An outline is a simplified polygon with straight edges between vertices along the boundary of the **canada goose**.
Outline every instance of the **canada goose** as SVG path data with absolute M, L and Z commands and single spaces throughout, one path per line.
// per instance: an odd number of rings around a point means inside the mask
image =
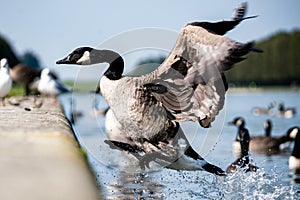
M 264 115 L 273 116 L 275 113 L 275 102 L 271 102 L 267 108 L 258 107 L 254 107 L 252 110 L 253 115 L 259 116 L 260 115 Z
M 252 136 L 250 139 L 249 149 L 251 152 L 260 153 L 268 155 L 279 153 L 282 149 L 281 148 L 284 144 L 289 142 L 293 140 L 292 131 L 290 128 L 283 136 L 277 137 L 272 137 L 271 134 L 272 124 L 270 120 L 266 120 L 265 125 L 265 135 L 263 136 Z M 238 127 L 238 131 L 236 139 L 234 143 L 233 142 L 234 153 L 239 153 L 241 148 L 238 137 L 239 135 L 240 129 L 245 127 L 245 121 L 242 117 L 238 117 L 233 120 L 233 121 L 229 123 L 235 125 Z
M 52 96 L 56 97 L 60 94 L 63 93 L 70 92 L 70 89 L 66 87 L 57 79 L 55 79 L 51 76 L 50 71 L 48 68 L 44 68 L 41 73 L 41 76 L 38 85 L 38 91 L 43 95 L 47 96 Z
M 298 127 L 294 127 L 293 132 L 294 130 L 293 136 L 295 137 L 293 150 L 291 156 L 289 158 L 289 168 L 295 170 L 299 171 L 300 169 L 300 136 L 299 131 L 300 129 Z
M 244 19 L 246 4 L 242 5 L 237 11 L 233 20 L 214 23 L 204 22 L 197 22 L 188 24 L 183 27 L 173 49 L 165 60 L 154 72 L 138 77 L 126 77 L 122 75 L 124 68 L 124 59 L 117 53 L 110 50 L 100 50 L 89 47 L 81 47 L 76 49 L 65 58 L 56 62 L 59 64 L 66 64 L 87 65 L 106 62 L 110 64 L 100 81 L 101 92 L 109 105 L 117 121 L 121 124 L 126 142 L 111 140 L 106 142 L 112 146 L 129 152 L 140 160 L 141 168 L 148 166 L 150 161 L 163 160 L 168 161 L 170 164 L 180 159 L 176 150 L 179 139 L 183 138 L 187 145 L 182 154 L 195 162 L 199 170 L 204 170 L 221 175 L 225 173 L 220 168 L 208 163 L 197 153 L 192 148 L 181 131 L 179 121 L 198 121 L 202 127 L 209 127 L 214 118 L 223 107 L 227 84 L 224 72 L 232 68 L 234 64 L 243 60 L 243 56 L 252 51 L 261 52 L 255 49 L 252 42 L 244 44 L 234 41 L 221 35 L 233 28 Z
M 0 97 L 2 102 L 2 106 L 5 106 L 5 99 L 6 95 L 10 92 L 12 85 L 12 80 L 10 74 L 8 63 L 7 59 L 6 58 L 2 58 L 0 62 Z
M 250 160 L 248 152 L 249 151 L 249 147 L 250 137 L 249 133 L 247 129 L 243 127 L 240 127 L 239 136 L 238 135 L 240 145 L 241 147 L 241 152 L 237 160 L 236 160 L 227 168 L 226 173 L 231 174 L 229 173 L 234 173 L 237 169 L 241 168 L 246 172 L 253 172 L 257 171 L 258 167 L 254 166 L 255 165 L 250 164 Z
M 283 101 L 282 103 L 281 101 L 278 105 L 278 109 L 279 113 L 278 113 L 280 117 L 284 117 L 288 119 L 294 117 L 294 116 L 296 113 L 296 108 L 285 108 Z
M 255 136 L 251 137 L 250 146 L 250 151 L 252 151 L 258 153 L 264 153 L 268 155 L 270 155 L 280 153 L 280 151 L 285 150 L 288 146 L 289 148 L 290 142 L 294 139 L 292 134 L 293 128 L 288 129 L 284 135 L 280 136 L 272 136 L 271 133 L 272 124 L 270 120 L 265 121 L 265 136 Z
M 239 137 L 240 129 L 244 129 L 245 127 L 245 120 L 241 117 L 237 117 L 232 121 L 227 123 L 230 125 L 234 125 L 237 126 L 238 130 L 236 136 L 236 137 L 232 145 L 232 149 L 235 156 L 236 154 L 238 157 L 241 153 L 241 148 L 240 141 Z

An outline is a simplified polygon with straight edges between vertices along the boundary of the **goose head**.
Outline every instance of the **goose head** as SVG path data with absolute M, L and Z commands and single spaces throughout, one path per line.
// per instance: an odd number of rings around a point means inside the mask
M 294 140 L 296 139 L 296 137 L 300 131 L 300 128 L 298 127 L 293 127 L 289 129 L 288 129 L 287 133 L 286 133 L 288 138 L 290 138 Z
M 281 101 L 278 105 L 278 110 L 280 111 L 284 111 L 285 109 L 284 103 L 282 102 Z
M 66 57 L 56 62 L 56 64 L 72 64 L 83 65 L 87 65 L 92 64 L 92 61 L 93 57 L 91 57 L 91 53 L 93 50 L 93 48 L 89 47 L 79 47 L 72 52 Z
M 79 47 L 72 52 L 66 57 L 62 59 L 57 61 L 56 64 L 65 64 L 86 65 L 90 65 L 100 63 L 108 63 L 110 64 L 108 69 L 107 70 L 104 74 L 106 76 L 110 79 L 113 80 L 117 80 L 121 78 L 123 73 L 124 67 L 124 61 L 123 59 L 118 53 L 111 50 L 100 50 L 89 47 Z
M 62 59 L 57 61 L 56 64 L 66 64 L 85 65 L 90 65 L 100 63 L 109 63 L 111 64 L 121 59 L 123 60 L 120 55 L 116 52 L 110 50 L 102 49 L 104 50 L 95 49 L 91 47 L 79 47 L 74 50 L 66 57 Z
M 235 117 L 237 118 L 233 119 L 234 120 L 228 123 L 230 125 L 234 125 L 240 128 L 241 128 L 245 126 L 245 120 L 241 117 Z

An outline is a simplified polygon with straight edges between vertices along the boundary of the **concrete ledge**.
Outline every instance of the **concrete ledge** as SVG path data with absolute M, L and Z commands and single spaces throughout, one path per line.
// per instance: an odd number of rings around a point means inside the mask
M 20 102 L 20 105 L 16 106 L 8 105 L 0 108 L 0 199 L 7 200 L 29 199 L 32 200 L 39 199 L 48 200 L 65 200 L 100 199 L 100 191 L 81 151 L 75 139 L 71 128 L 61 109 L 59 104 L 53 104 L 53 99 L 45 100 L 40 108 L 35 108 L 32 96 L 27 99 Z

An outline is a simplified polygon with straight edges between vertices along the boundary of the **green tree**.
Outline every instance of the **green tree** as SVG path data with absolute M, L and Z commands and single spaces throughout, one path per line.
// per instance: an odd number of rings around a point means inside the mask
M 299 54 L 300 50 L 300 30 L 295 30 L 291 32 L 279 32 L 261 41 L 257 42 L 256 47 L 261 49 L 265 52 L 261 54 L 255 53 L 250 53 L 245 61 L 239 63 L 230 71 L 226 73 L 229 82 L 234 83 L 240 85 L 246 85 L 252 82 L 255 82 L 259 85 L 286 85 L 294 83 L 300 82 L 300 58 Z

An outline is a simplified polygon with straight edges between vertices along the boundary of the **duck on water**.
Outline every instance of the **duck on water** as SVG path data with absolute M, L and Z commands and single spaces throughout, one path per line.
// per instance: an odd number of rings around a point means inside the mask
M 76 49 L 65 58 L 56 62 L 59 64 L 65 64 L 88 65 L 107 62 L 109 66 L 100 81 L 101 92 L 109 105 L 115 118 L 122 128 L 123 135 L 120 140 L 109 140 L 105 141 L 113 148 L 123 150 L 133 155 L 139 160 L 141 168 L 149 167 L 149 162 L 154 161 L 159 163 L 164 162 L 173 169 L 196 170 L 204 170 L 219 175 L 224 175 L 224 171 L 218 167 L 206 162 L 190 145 L 180 127 L 179 122 L 184 121 L 198 121 L 202 127 L 208 128 L 223 107 L 227 84 L 224 72 L 232 68 L 234 64 L 245 59 L 244 55 L 251 51 L 262 52 L 252 47 L 253 43 L 239 43 L 222 35 L 232 29 L 243 20 L 252 17 L 244 17 L 247 4 L 243 3 L 237 10 L 232 20 L 213 23 L 207 22 L 196 22 L 185 25 L 182 29 L 172 51 L 162 64 L 154 71 L 148 74 L 137 77 L 129 77 L 123 76 L 124 60 L 119 54 L 111 50 L 100 50 L 89 47 L 81 47 Z M 186 146 L 182 149 L 179 144 L 180 139 L 185 140 Z

